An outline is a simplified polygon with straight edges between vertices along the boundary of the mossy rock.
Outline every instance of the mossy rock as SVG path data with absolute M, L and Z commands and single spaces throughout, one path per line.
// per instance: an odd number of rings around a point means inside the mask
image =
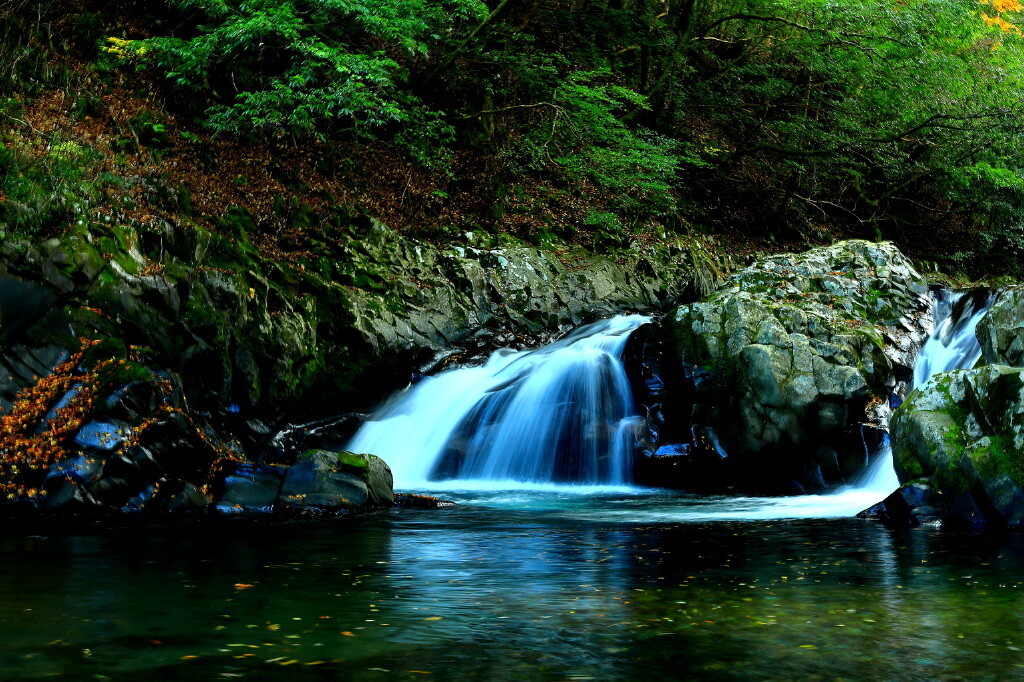
M 989 522 L 1014 526 L 1024 523 L 1024 454 L 1024 368 L 987 365 L 978 368 L 940 374 L 914 391 L 895 413 L 891 426 L 895 467 L 901 481 L 922 480 L 945 496 L 944 514 L 949 518 L 973 521 L 976 508 Z M 959 500 L 970 498 L 971 504 L 950 504 L 949 500 Z
M 756 479 L 794 479 L 806 491 L 827 484 L 840 484 L 857 475 L 867 463 L 856 424 L 865 423 L 883 426 L 890 394 L 901 391 L 900 377 L 909 375 L 917 350 L 926 337 L 924 325 L 931 308 L 925 281 L 893 244 L 848 241 L 798 254 L 782 254 L 763 259 L 729 278 L 725 287 L 698 302 L 678 307 L 661 324 L 671 352 L 686 367 L 699 367 L 706 376 L 692 386 L 690 400 L 681 405 L 677 419 L 692 420 L 696 432 L 713 429 L 728 455 L 760 472 Z M 837 465 L 818 474 L 812 454 L 822 448 L 838 453 Z

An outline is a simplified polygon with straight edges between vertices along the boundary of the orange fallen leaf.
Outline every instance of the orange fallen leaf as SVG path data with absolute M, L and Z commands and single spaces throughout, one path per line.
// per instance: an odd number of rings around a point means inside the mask
M 354 637 L 357 636 L 353 633 L 349 631 L 343 631 L 339 634 L 341 634 L 345 636 Z
M 240 590 L 248 589 L 253 587 L 255 585 L 251 584 L 238 583 L 234 584 L 235 589 Z

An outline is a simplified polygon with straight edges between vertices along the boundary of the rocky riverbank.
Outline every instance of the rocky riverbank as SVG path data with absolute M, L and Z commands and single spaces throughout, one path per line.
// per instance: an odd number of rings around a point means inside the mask
M 355 424 L 344 413 L 366 409 L 417 374 L 500 346 L 539 344 L 584 321 L 623 310 L 657 311 L 711 287 L 719 269 L 714 257 L 696 240 L 649 248 L 638 244 L 605 257 L 563 245 L 545 249 L 468 234 L 463 243 L 439 247 L 404 237 L 374 221 L 360 221 L 326 232 L 322 256 L 278 263 L 261 257 L 246 239 L 244 216 L 235 216 L 214 232 L 195 226 L 157 232 L 118 225 L 82 225 L 49 240 L 6 239 L 0 248 L 0 315 L 3 371 L 0 377 L 0 483 L 10 510 L 84 514 L 184 511 L 358 511 L 390 504 L 390 473 L 380 460 L 317 452 L 317 447 L 337 452 Z

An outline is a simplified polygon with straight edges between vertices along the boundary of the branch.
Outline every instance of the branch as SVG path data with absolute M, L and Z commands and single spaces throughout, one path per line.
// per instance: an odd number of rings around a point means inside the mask
M 488 110 L 484 110 L 471 115 L 459 117 L 459 120 L 467 120 L 480 117 L 480 116 L 496 114 L 514 110 L 532 109 L 542 107 L 549 107 L 558 112 L 563 111 L 562 107 L 549 102 L 541 102 L 539 103 L 516 105 Z
M 780 17 L 738 13 L 718 19 L 707 26 L 696 40 L 701 40 L 712 30 L 730 21 L 743 20 L 778 23 L 812 33 L 829 33 L 829 29 L 812 27 Z M 892 42 L 907 47 L 911 47 L 906 43 L 890 36 L 874 35 L 843 31 L 835 31 L 835 34 L 847 38 L 859 38 Z
M 501 15 L 510 4 L 518 2 L 518 0 L 501 0 L 497 7 L 461 41 L 457 44 L 447 56 L 428 77 L 428 81 L 433 80 L 436 76 L 445 71 L 452 65 L 457 57 L 466 47 L 471 42 L 476 38 L 478 34 L 489 28 L 492 23 Z

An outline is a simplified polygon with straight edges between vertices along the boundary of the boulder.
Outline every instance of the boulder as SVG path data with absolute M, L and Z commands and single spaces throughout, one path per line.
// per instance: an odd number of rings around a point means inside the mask
M 379 457 L 342 451 L 309 450 L 301 454 L 295 464 L 289 467 L 281 489 L 279 504 L 298 509 L 313 508 L 328 510 L 344 509 L 349 511 L 390 507 L 394 504 L 393 481 L 390 469 Z
M 891 424 L 894 464 L 905 491 L 923 487 L 932 493 L 926 496 L 904 495 L 912 513 L 942 519 L 1020 527 L 1024 523 L 1024 368 L 1001 365 L 986 365 L 977 368 L 940 374 L 914 391 L 896 411 Z
M 1000 292 L 997 300 L 977 325 L 976 334 L 982 348 L 982 363 L 987 364 L 998 364 L 1016 367 L 1024 366 L 1024 288 L 1012 288 Z
M 676 308 L 654 332 L 662 342 L 655 344 L 665 385 L 678 387 L 671 396 L 662 396 L 657 411 L 663 414 L 659 422 L 677 426 L 660 430 L 651 451 L 669 444 L 688 444 L 690 456 L 706 464 L 677 470 L 714 472 L 719 481 L 677 481 L 677 486 L 701 489 L 728 484 L 750 492 L 783 493 L 811 492 L 850 481 L 865 469 L 869 455 L 861 425 L 883 426 L 892 394 L 905 392 L 916 353 L 926 336 L 930 310 L 925 281 L 893 244 L 847 241 L 797 255 L 783 254 L 763 259 L 730 278 L 724 288 L 701 301 Z M 707 461 L 728 460 L 728 474 Z

